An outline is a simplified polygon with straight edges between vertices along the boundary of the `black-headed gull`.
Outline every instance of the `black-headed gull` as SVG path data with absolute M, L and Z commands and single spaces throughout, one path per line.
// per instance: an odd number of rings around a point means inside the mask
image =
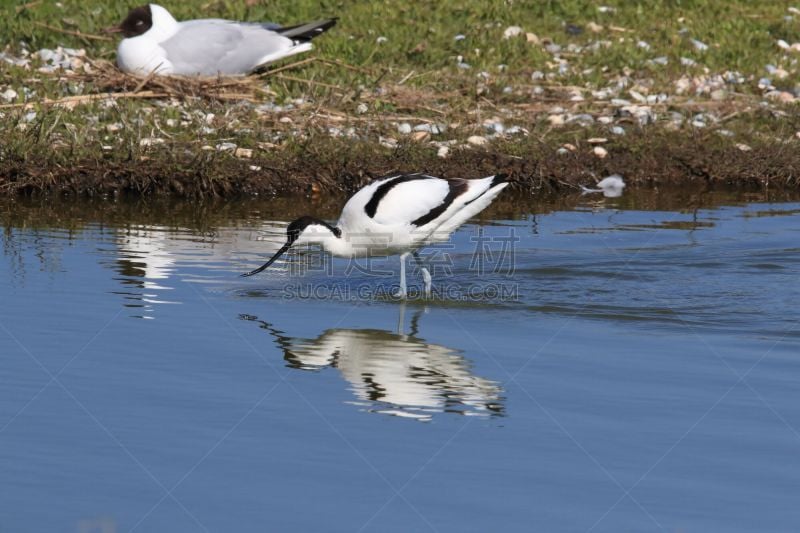
M 250 276 L 265 270 L 294 244 L 318 244 L 333 255 L 341 257 L 365 257 L 400 254 L 401 264 L 399 297 L 406 297 L 405 262 L 410 253 L 420 267 L 425 285 L 426 296 L 430 294 L 431 277 L 418 255 L 418 250 L 431 243 L 444 240 L 467 220 L 487 207 L 508 183 L 506 175 L 501 174 L 479 179 L 440 178 L 418 173 L 394 175 L 376 181 L 362 188 L 347 201 L 335 226 L 310 216 L 304 216 L 290 223 L 287 229 L 287 241 L 265 264 L 242 276 Z
M 283 27 L 270 23 L 254 23 L 238 22 L 219 19 L 202 19 L 179 22 L 164 8 L 154 3 L 132 9 L 124 21 L 114 30 L 121 32 L 125 38 L 120 42 L 117 52 L 117 64 L 122 71 L 140 75 L 148 74 L 198 76 L 243 75 L 272 62 L 313 49 L 310 40 L 335 25 L 337 19 L 329 19 L 288 27 Z

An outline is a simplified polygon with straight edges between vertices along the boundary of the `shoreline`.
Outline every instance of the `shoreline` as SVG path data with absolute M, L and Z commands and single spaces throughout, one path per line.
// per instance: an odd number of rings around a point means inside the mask
M 571 194 L 611 174 L 620 174 L 629 187 L 657 187 L 667 185 L 739 188 L 751 190 L 800 190 L 800 150 L 789 144 L 754 144 L 746 149 L 710 133 L 687 136 L 683 133 L 643 129 L 628 136 L 597 144 L 595 137 L 566 143 L 530 139 L 500 140 L 478 147 L 466 147 L 452 150 L 445 159 L 438 155 L 436 149 L 419 142 L 402 142 L 390 149 L 376 142 L 322 136 L 275 151 L 259 151 L 243 159 L 231 153 L 197 151 L 182 143 L 157 145 L 137 153 L 112 152 L 61 161 L 52 151 L 32 151 L 22 157 L 0 157 L 0 194 L 6 196 L 41 194 L 68 194 L 88 197 L 110 195 L 170 196 L 193 199 L 332 194 L 350 194 L 373 179 L 395 172 L 423 172 L 438 176 L 476 178 L 500 172 L 510 174 L 515 190 L 541 194 Z M 604 152 L 604 157 L 597 156 L 598 145 Z

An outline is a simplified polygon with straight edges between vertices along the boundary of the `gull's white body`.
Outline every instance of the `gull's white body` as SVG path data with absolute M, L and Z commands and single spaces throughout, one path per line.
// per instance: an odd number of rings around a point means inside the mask
M 152 27 L 141 35 L 124 39 L 120 42 L 117 52 L 117 64 L 121 70 L 135 74 L 185 75 L 189 76 L 244 75 L 259 67 L 289 56 L 311 50 L 313 45 L 309 42 L 298 42 L 276 32 L 273 24 L 242 23 L 217 19 L 206 19 L 178 22 L 166 9 L 151 3 Z

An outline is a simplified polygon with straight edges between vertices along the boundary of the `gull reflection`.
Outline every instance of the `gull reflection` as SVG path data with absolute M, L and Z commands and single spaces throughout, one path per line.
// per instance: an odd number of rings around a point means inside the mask
M 256 322 L 273 336 L 284 355 L 287 366 L 302 370 L 318 371 L 327 367 L 336 368 L 347 381 L 356 400 L 351 402 L 367 411 L 428 421 L 437 413 L 446 412 L 477 416 L 503 415 L 504 411 L 502 389 L 498 383 L 472 374 L 471 365 L 459 351 L 439 345 L 428 343 L 416 336 L 421 309 L 412 319 L 411 331 L 409 335 L 376 329 L 329 329 L 312 339 L 290 337 L 275 328 L 269 323 L 250 315 L 240 315 L 241 319 Z
M 167 292 L 177 288 L 179 281 L 208 282 L 213 271 L 219 271 L 221 276 L 229 277 L 231 270 L 238 272 L 244 268 L 241 264 L 258 259 L 279 247 L 285 235 L 285 223 L 268 221 L 253 227 L 235 228 L 221 228 L 209 233 L 193 231 L 189 229 L 154 225 L 135 225 L 114 229 L 113 269 L 120 273 L 117 279 L 125 289 L 113 292 L 125 298 L 124 306 L 137 309 L 137 318 L 154 318 L 155 309 L 161 304 L 179 304 L 176 296 L 166 297 Z M 204 273 L 200 274 L 190 271 L 194 265 L 202 265 Z

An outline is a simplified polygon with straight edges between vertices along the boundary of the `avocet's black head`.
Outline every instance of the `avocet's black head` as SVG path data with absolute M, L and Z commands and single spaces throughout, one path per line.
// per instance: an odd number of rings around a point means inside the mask
M 338 238 L 341 237 L 341 230 L 337 227 L 333 226 L 322 220 L 309 216 L 303 216 L 291 222 L 287 228 L 287 241 L 264 265 L 248 273 L 242 274 L 244 278 L 261 272 L 267 268 L 288 250 L 304 233 L 309 227 L 320 226 L 324 228 Z
M 119 26 L 118 30 L 122 33 L 125 38 L 135 37 L 141 35 L 150 30 L 153 24 L 153 16 L 150 4 L 131 9 L 129 13 Z

